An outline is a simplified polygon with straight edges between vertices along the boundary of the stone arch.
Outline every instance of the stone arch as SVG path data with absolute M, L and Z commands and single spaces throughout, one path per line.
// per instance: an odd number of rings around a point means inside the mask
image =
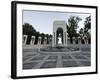
M 57 46 L 57 41 L 58 33 L 61 32 L 62 34 L 61 33 L 62 38 L 62 42 L 63 42 L 62 46 L 67 46 L 67 26 L 66 28 L 67 25 L 65 21 L 54 21 L 53 26 L 53 33 L 52 42 L 52 46 L 55 47 Z

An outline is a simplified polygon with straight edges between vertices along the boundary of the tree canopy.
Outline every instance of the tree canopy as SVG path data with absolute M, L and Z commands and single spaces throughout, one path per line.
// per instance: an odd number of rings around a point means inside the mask
M 91 30 L 91 16 L 89 16 L 85 18 L 84 27 L 84 31 L 86 34 L 89 30 L 90 28 Z
M 70 38 L 71 43 L 72 43 L 72 39 L 73 37 L 77 37 L 78 36 L 77 29 L 79 27 L 78 24 L 82 19 L 80 17 L 76 16 L 70 16 L 68 20 L 68 24 L 67 31 L 68 35 Z
M 31 27 L 33 26 L 28 23 L 24 23 L 23 26 L 23 34 L 30 35 L 31 35 L 35 34 L 36 30 L 35 31 L 34 27 Z

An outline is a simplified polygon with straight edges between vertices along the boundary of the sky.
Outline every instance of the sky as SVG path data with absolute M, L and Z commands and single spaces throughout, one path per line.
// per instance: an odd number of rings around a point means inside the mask
M 57 20 L 58 22 L 58 20 L 63 21 L 61 20 L 66 21 L 67 25 L 68 23 L 68 18 L 71 16 L 78 16 L 82 19 L 79 23 L 78 26 L 80 27 L 76 30 L 79 31 L 81 27 L 82 29 L 84 26 L 84 22 L 86 17 L 90 16 L 90 14 L 88 13 L 75 13 L 65 12 L 67 13 L 63 12 L 54 12 L 48 11 L 50 12 L 44 11 L 37 11 L 31 10 L 33 11 L 29 10 L 24 10 L 23 13 L 23 24 L 26 23 L 28 23 L 32 25 L 35 29 L 41 33 L 50 34 L 54 33 L 53 32 L 53 22 Z

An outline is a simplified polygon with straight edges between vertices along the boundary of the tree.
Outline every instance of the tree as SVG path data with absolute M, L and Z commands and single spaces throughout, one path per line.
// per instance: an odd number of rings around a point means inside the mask
M 26 43 L 29 44 L 30 44 L 31 39 L 31 35 L 33 35 L 37 32 L 36 31 L 33 26 L 28 23 L 25 23 L 22 25 L 23 29 L 23 34 L 28 35 L 28 38 Z
M 84 39 L 83 41 L 84 33 L 84 28 L 81 28 L 79 31 L 79 35 L 81 39 L 81 43 L 84 44 Z
M 28 23 L 24 23 L 23 26 L 23 34 L 30 35 L 36 34 L 35 33 L 36 31 L 33 26 Z
M 85 18 L 84 26 L 85 24 L 84 29 L 84 33 L 86 33 L 90 30 L 88 29 L 91 29 L 91 16 L 89 16 Z
M 87 37 L 88 38 L 88 42 L 91 43 L 91 32 L 90 34 L 91 28 L 91 16 L 89 16 L 85 18 L 84 26 L 85 24 L 84 29 L 84 33 Z
M 68 24 L 67 28 L 68 30 L 67 31 L 68 35 L 70 38 L 70 42 L 73 43 L 72 40 L 73 37 L 77 37 L 78 36 L 77 31 L 78 26 L 79 28 L 78 24 L 82 19 L 80 17 L 76 16 L 70 16 L 70 18 L 68 20 Z
M 84 29 L 82 27 L 79 31 L 80 36 L 81 35 L 84 35 Z

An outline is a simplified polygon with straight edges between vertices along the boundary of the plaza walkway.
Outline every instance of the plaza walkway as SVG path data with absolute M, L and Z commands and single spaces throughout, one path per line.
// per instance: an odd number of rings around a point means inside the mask
M 43 54 L 39 53 L 37 49 L 24 49 L 23 52 L 23 69 L 33 69 L 48 68 L 53 68 L 68 67 L 75 67 L 90 66 L 91 64 L 91 58 L 90 51 L 88 50 L 84 50 L 83 48 L 83 51 L 78 52 L 74 52 L 70 54 L 71 53 L 67 54 L 69 53 L 65 54 L 53 54 L 55 55 L 51 54 Z

